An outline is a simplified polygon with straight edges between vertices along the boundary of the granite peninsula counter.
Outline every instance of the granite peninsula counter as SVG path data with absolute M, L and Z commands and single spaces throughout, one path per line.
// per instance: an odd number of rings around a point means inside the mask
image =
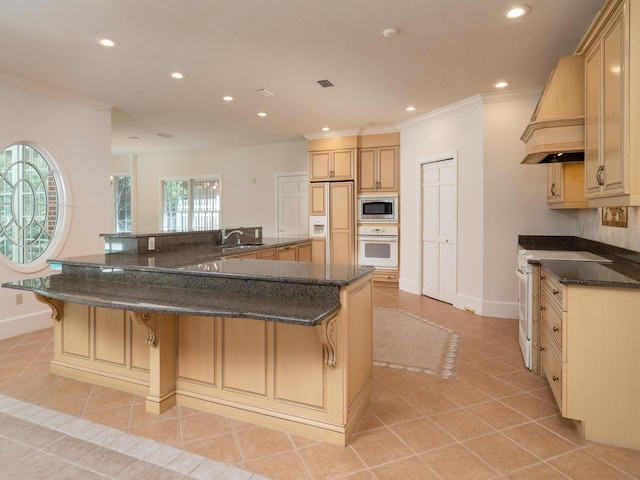
M 158 413 L 178 404 L 344 446 L 369 402 L 372 367 L 372 268 L 353 265 L 330 265 L 299 262 L 223 258 L 226 253 L 246 249 L 195 246 L 190 248 L 154 253 L 109 253 L 52 260 L 52 266 L 60 272 L 48 276 L 5 283 L 2 287 L 29 290 L 50 307 L 54 321 L 54 357 L 50 364 L 53 373 L 146 396 L 146 411 Z M 280 244 L 270 243 L 259 248 L 274 248 Z

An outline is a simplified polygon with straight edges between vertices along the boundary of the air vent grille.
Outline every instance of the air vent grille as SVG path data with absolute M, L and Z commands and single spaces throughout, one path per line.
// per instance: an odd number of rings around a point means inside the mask
M 265 88 L 260 88 L 262 89 L 257 89 L 256 92 L 257 93 L 262 96 L 269 97 L 271 97 L 277 95 L 273 92 Z
M 317 83 L 324 88 L 333 87 L 336 85 L 330 80 L 326 79 L 323 80 L 318 80 Z

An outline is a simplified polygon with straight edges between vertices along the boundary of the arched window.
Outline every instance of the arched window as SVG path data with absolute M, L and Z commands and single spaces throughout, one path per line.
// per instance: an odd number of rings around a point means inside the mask
M 59 228 L 60 218 L 62 214 L 59 181 L 52 161 L 44 151 L 26 143 L 15 143 L 0 153 L 0 254 L 14 264 L 23 265 L 35 263 L 44 265 L 44 255 L 53 243 L 56 232 Z

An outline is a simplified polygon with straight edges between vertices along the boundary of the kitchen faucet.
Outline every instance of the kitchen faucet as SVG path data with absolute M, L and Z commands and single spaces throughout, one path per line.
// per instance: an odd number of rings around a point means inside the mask
M 222 236 L 222 240 L 220 244 L 225 245 L 229 237 L 234 234 L 238 234 L 237 241 L 238 246 L 241 242 L 241 236 L 243 235 L 243 231 L 240 229 L 235 229 L 228 233 L 226 233 L 226 228 L 223 228 L 221 232 Z

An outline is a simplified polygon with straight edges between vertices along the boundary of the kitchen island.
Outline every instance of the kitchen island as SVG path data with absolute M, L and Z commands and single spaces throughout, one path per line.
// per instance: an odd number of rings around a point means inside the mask
M 296 262 L 229 258 L 201 247 L 153 253 L 108 253 L 50 261 L 61 272 L 40 278 L 4 283 L 4 287 L 31 291 L 51 308 L 54 325 L 54 355 L 51 365 L 52 373 L 146 396 L 146 411 L 158 413 L 178 404 L 344 446 L 369 402 L 372 367 L 372 268 L 353 265 L 331 265 Z M 252 249 L 236 247 L 228 255 Z M 280 244 L 259 245 L 276 249 Z

